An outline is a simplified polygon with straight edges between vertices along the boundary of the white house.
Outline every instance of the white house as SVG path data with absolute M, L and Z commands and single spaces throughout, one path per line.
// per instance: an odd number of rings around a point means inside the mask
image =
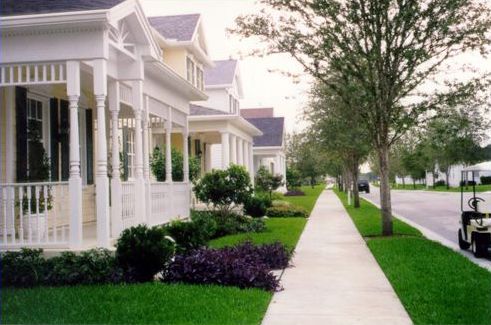
M 186 217 L 189 213 L 190 188 L 188 178 L 189 102 L 206 100 L 200 75 L 201 66 L 187 67 L 187 72 L 197 75 L 197 79 L 187 78 L 178 70 L 171 54 L 176 42 L 155 25 L 149 22 L 137 0 L 95 0 L 83 1 L 53 0 L 36 2 L 36 6 L 27 6 L 23 1 L 3 0 L 0 4 L 1 45 L 0 68 L 0 142 L 1 146 L 0 211 L 0 249 L 11 249 L 25 246 L 64 249 L 79 249 L 97 246 L 108 247 L 124 228 L 138 223 L 161 224 L 175 217 Z M 149 156 L 151 146 L 160 141 L 167 152 L 166 183 L 153 182 L 150 177 Z M 172 181 L 170 148 L 179 139 L 184 159 L 184 180 Z M 44 148 L 49 165 L 49 177 L 33 183 L 32 176 L 40 160 L 31 153 L 39 142 Z M 203 42 L 186 43 L 186 51 L 205 66 L 209 64 Z M 124 157 L 125 179 L 121 177 L 120 156 Z M 33 134 L 41 135 L 35 142 Z
M 253 162 L 253 141 L 254 137 L 262 135 L 261 131 L 255 126 L 240 115 L 239 99 L 243 97 L 242 84 L 238 61 L 234 60 L 214 61 L 214 67 L 206 68 L 204 75 L 205 91 L 208 96 L 208 100 L 196 102 L 191 105 L 189 120 L 189 129 L 195 142 L 195 148 L 200 148 L 203 159 L 203 171 L 209 171 L 215 168 L 225 168 L 230 164 L 236 164 L 244 166 L 250 173 L 252 180 L 254 171 Z
M 258 128 L 263 134 L 260 136 L 254 136 L 253 149 L 254 172 L 257 172 L 260 166 L 265 166 L 271 173 L 283 176 L 284 185 L 278 190 L 286 192 L 286 165 L 285 142 L 285 138 L 284 117 L 275 117 L 273 107 L 267 108 L 257 108 L 241 109 L 241 115 L 249 122 Z

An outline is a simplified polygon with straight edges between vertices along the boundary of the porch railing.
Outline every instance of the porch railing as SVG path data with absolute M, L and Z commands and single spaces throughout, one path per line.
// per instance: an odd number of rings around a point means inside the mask
M 185 183 L 177 183 L 153 182 L 150 184 L 151 206 L 151 210 L 149 223 L 153 225 L 166 223 L 175 218 L 183 218 L 189 216 L 190 202 L 189 184 Z
M 138 221 L 136 217 L 136 204 L 135 198 L 136 200 L 135 189 L 135 182 L 122 182 L 122 206 L 121 204 L 122 211 L 122 217 L 123 229 L 133 226 L 137 225 Z
M 40 183 L 10 183 L 0 184 L 0 249 L 9 249 L 27 246 L 31 247 L 56 248 L 67 248 L 69 244 L 70 225 L 69 220 L 69 195 L 67 182 L 44 182 Z

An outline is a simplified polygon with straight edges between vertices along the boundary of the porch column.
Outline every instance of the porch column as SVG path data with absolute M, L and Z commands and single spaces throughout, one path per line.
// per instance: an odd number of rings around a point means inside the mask
M 110 239 L 109 200 L 109 182 L 107 174 L 107 151 L 105 103 L 107 92 L 107 72 L 106 61 L 102 59 L 93 60 L 93 71 L 94 93 L 96 101 L 97 115 L 97 158 L 96 181 L 96 209 L 97 231 L 97 242 L 99 247 L 110 247 Z
M 166 120 L 165 135 L 165 151 L 165 159 L 166 177 L 166 181 L 167 183 L 171 183 L 173 182 L 172 177 L 172 155 L 171 151 L 172 141 L 171 137 L 172 129 L 172 110 L 169 106 L 169 117 L 167 121 Z
M 143 115 L 143 174 L 146 182 L 150 181 L 150 172 L 149 157 L 150 153 L 149 148 L 149 107 L 148 108 L 149 102 L 149 97 L 145 95 L 145 109 Z
M 182 136 L 183 140 L 183 181 L 185 182 L 189 182 L 189 154 L 188 139 L 189 135 L 188 131 L 188 127 L 186 126 L 183 130 Z
M 231 134 L 230 135 L 230 163 L 233 164 L 237 164 L 237 138 L 235 135 Z
M 210 143 L 206 143 L 205 148 L 205 173 L 208 172 L 210 172 L 212 168 L 212 162 L 211 164 L 212 158 L 212 144 Z
M 247 172 L 249 170 L 248 165 L 249 165 L 248 150 L 248 142 L 245 140 L 243 140 L 243 164 Z
M 230 136 L 228 132 L 221 132 L 221 141 L 222 165 L 222 169 L 226 169 L 229 167 L 230 161 L 230 155 L 229 148 L 230 150 L 229 143 L 229 136 Z
M 144 112 L 143 103 L 143 80 L 136 80 L 132 82 L 133 111 L 135 122 L 135 141 L 134 145 L 135 149 L 135 194 L 136 210 L 139 215 L 140 222 L 146 222 L 146 197 L 143 167 L 143 150 L 142 127 L 142 116 Z
M 70 130 L 69 135 L 70 139 L 69 160 L 70 165 L 69 172 L 69 193 L 70 215 L 70 248 L 77 249 L 82 247 L 82 181 L 80 173 L 80 146 L 79 131 L 78 106 L 80 94 L 80 63 L 77 61 L 67 61 L 66 65 L 67 69 L 67 95 L 69 100 L 70 122 Z
M 238 151 L 237 164 L 240 165 L 244 166 L 245 164 L 244 165 L 243 148 L 243 139 L 239 138 L 238 138 Z
M 114 81 L 109 83 L 108 96 L 109 109 L 111 113 L 111 141 L 112 139 L 111 148 L 112 149 L 111 156 L 111 163 L 112 167 L 111 174 L 111 235 L 113 238 L 117 238 L 123 229 L 122 212 L 122 188 L 120 170 L 120 165 L 119 130 L 120 90 L 119 81 Z
M 252 184 L 254 185 L 255 168 L 254 165 L 253 146 L 252 142 L 250 142 L 248 143 L 249 159 L 249 164 L 250 168 L 249 170 Z

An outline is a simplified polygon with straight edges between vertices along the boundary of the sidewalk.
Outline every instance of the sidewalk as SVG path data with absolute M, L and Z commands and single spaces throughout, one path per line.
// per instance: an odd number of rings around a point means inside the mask
M 262 325 L 280 325 L 353 324 L 412 324 L 411 320 L 384 274 L 380 268 L 339 200 L 332 191 L 326 190 L 320 196 L 297 246 L 292 267 L 287 269 L 283 275 L 281 282 L 285 290 L 274 295 Z

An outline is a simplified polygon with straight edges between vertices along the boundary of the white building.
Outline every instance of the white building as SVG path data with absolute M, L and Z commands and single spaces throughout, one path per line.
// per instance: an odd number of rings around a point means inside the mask
M 108 247 L 124 228 L 140 223 L 160 224 L 176 217 L 186 217 L 189 213 L 190 188 L 188 178 L 188 119 L 190 102 L 207 100 L 200 77 L 201 65 L 187 66 L 182 64 L 183 69 L 198 78 L 188 78 L 176 68 L 174 57 L 168 56 L 175 48 L 176 42 L 150 23 L 137 0 L 77 1 L 57 0 L 36 2 L 36 6 L 27 6 L 22 1 L 4 0 L 1 4 L 0 109 L 1 178 L 0 191 L 0 249 L 31 247 L 66 249 L 79 249 L 97 246 Z M 166 149 L 166 183 L 151 181 L 149 163 L 150 148 L 159 140 Z M 35 143 L 41 143 L 49 161 L 49 178 L 38 182 L 31 179 L 39 160 L 31 155 Z M 170 158 L 170 146 L 179 140 L 184 159 L 184 180 L 172 181 Z M 189 58 L 197 58 L 204 66 L 211 65 L 202 39 L 185 45 Z M 121 179 L 120 156 L 124 157 L 126 179 Z M 40 139 L 33 141 L 34 132 L 40 133 Z

